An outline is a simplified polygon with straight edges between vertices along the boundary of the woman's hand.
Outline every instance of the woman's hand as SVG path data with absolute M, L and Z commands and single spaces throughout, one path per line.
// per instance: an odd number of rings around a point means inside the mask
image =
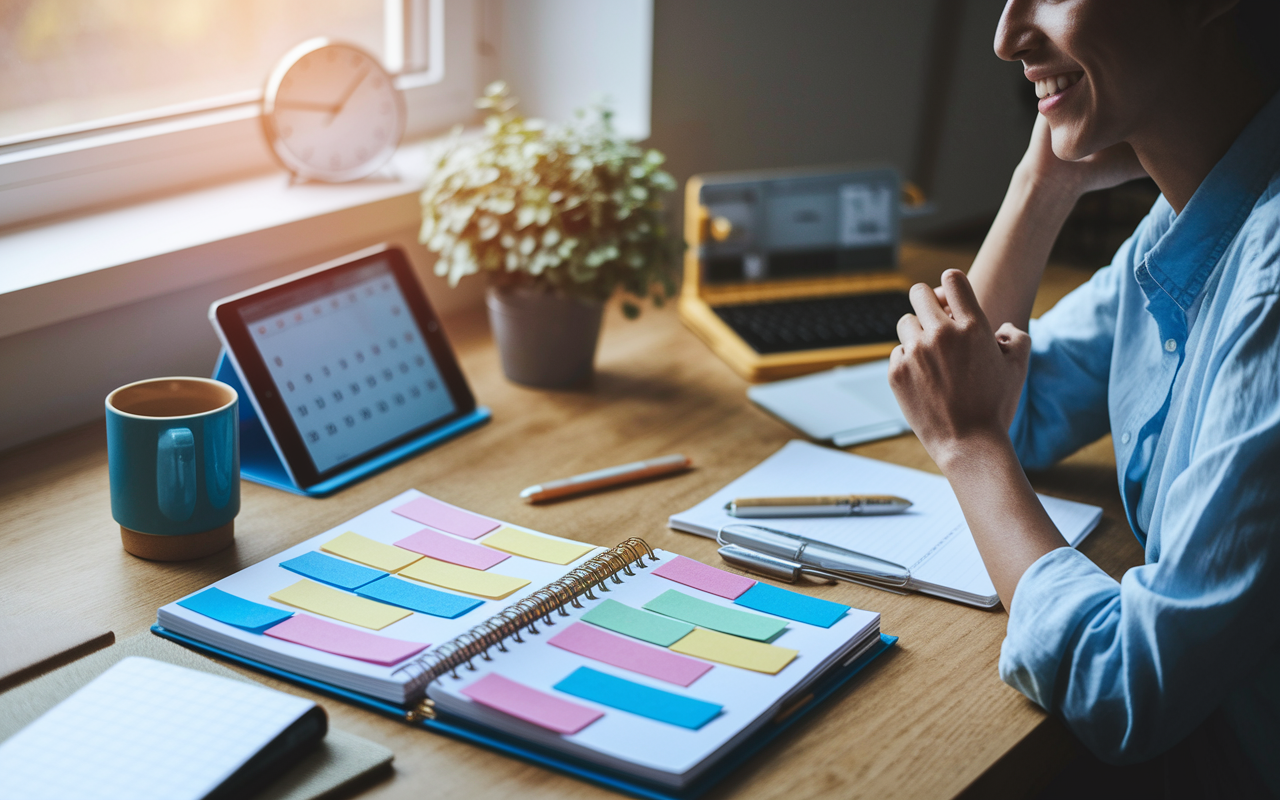
M 946 310 L 930 287 L 918 283 L 910 293 L 915 314 L 905 315 L 897 324 L 901 344 L 891 353 L 889 377 L 891 386 L 911 427 L 944 473 L 967 448 L 994 442 L 1008 442 L 1008 434 L 1025 379 L 1031 343 L 1027 333 L 1007 323 L 993 332 L 964 273 L 949 269 L 942 277 L 942 291 L 946 299 Z
M 1024 178 L 1048 191 L 1065 191 L 1077 198 L 1087 192 L 1109 188 L 1148 175 L 1133 150 L 1127 143 L 1121 142 L 1077 161 L 1066 161 L 1057 157 L 1052 148 L 1052 131 L 1044 115 L 1038 114 L 1028 148 L 1018 168 Z

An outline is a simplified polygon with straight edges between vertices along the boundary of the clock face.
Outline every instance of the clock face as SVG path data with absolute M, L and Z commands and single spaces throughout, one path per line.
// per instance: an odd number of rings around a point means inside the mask
M 300 177 L 335 182 L 350 181 L 369 175 L 389 159 L 398 145 L 406 124 L 403 98 L 392 79 L 373 56 L 356 46 L 317 39 L 303 43 L 284 57 L 270 78 L 264 97 L 263 121 L 268 140 L 282 165 Z

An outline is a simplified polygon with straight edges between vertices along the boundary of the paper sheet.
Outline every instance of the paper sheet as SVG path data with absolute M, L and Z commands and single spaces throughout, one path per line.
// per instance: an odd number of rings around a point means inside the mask
M 484 601 L 471 597 L 465 597 L 448 593 L 410 581 L 389 576 L 357 590 L 357 594 L 363 597 L 442 618 L 453 619 L 482 605 Z
M 787 624 L 784 620 L 725 607 L 696 598 L 676 590 L 668 590 L 644 605 L 644 609 L 658 613 L 702 627 L 728 634 L 758 641 L 770 641 L 786 630 Z
M 713 665 L 607 632 L 591 625 L 576 622 L 549 640 L 549 644 L 596 661 L 680 686 L 687 687 L 711 669 Z
M 212 619 L 255 633 L 259 633 L 289 618 L 294 613 L 249 601 L 216 588 L 211 587 L 197 594 L 179 601 L 178 605 Z
M 508 554 L 478 545 L 462 541 L 443 533 L 429 529 L 425 529 L 395 543 L 396 546 L 443 561 L 474 569 L 486 570 L 509 558 Z
M 265 635 L 334 654 L 382 665 L 395 664 L 425 649 L 430 643 L 415 643 L 355 630 L 303 614 L 297 614 L 290 619 L 267 630 Z
M 376 602 L 304 579 L 272 594 L 270 599 L 324 616 L 375 630 L 379 630 L 410 615 L 411 611 Z
M 504 527 L 481 541 L 485 546 L 516 555 L 549 563 L 567 565 L 577 560 L 592 550 L 593 546 L 577 542 L 529 533 L 510 527 Z
M 813 597 L 763 583 L 759 583 L 735 599 L 735 604 L 748 608 L 792 620 L 822 627 L 829 628 L 838 621 L 850 610 L 849 606 Z
M 373 540 L 352 532 L 347 532 L 324 543 L 320 548 L 325 551 L 388 572 L 396 572 L 421 558 L 420 554 Z
M 552 731 L 563 734 L 575 734 L 605 715 L 602 712 L 552 696 L 496 674 L 490 674 L 462 690 L 463 694 L 477 702 Z
M 669 646 L 691 632 L 694 626 L 662 615 L 647 612 L 610 599 L 605 599 L 585 614 L 581 619 L 585 622 L 660 646 Z
M 528 580 L 495 573 L 472 569 L 451 564 L 428 557 L 425 557 L 400 572 L 402 576 L 449 589 L 492 599 L 502 599 L 529 584 Z
M 554 686 L 558 691 L 651 719 L 693 730 L 698 730 L 722 712 L 722 706 L 639 684 L 586 667 L 580 667 Z
M 498 528 L 500 523 L 429 497 L 422 497 L 392 509 L 395 513 L 441 531 L 471 539 L 475 539 Z
M 353 590 L 379 579 L 388 573 L 356 564 L 318 552 L 313 551 L 280 563 L 281 567 L 301 575 L 342 589 Z
M 756 584 L 755 580 L 719 569 L 685 557 L 680 556 L 654 569 L 654 574 L 684 585 L 728 599 L 733 600 Z
M 671 646 L 672 651 L 762 673 L 777 674 L 797 657 L 799 651 L 699 628 Z

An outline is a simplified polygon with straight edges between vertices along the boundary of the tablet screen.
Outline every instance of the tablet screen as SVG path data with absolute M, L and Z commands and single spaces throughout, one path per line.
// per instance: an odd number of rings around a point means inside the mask
M 331 270 L 321 279 L 302 282 L 294 291 L 278 293 L 242 305 L 238 314 L 259 352 L 318 474 L 374 450 L 414 430 L 446 417 L 458 409 L 384 254 L 354 269 Z

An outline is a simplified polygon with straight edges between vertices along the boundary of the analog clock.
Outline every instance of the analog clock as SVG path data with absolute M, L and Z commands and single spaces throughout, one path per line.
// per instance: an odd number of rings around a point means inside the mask
M 262 120 L 269 145 L 282 164 L 299 178 L 338 182 L 355 180 L 371 174 L 392 156 L 406 127 L 404 101 L 392 78 L 374 57 L 359 47 L 322 38 L 306 41 L 287 53 L 270 76 L 264 95 Z

